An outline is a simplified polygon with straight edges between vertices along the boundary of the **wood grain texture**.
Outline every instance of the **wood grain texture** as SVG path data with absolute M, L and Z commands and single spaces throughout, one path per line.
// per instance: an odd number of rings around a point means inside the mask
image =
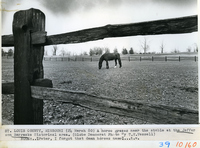
M 44 37 L 33 36 L 33 43 L 36 44 L 52 45 L 61 44 L 81 43 L 84 42 L 99 40 L 106 38 L 119 37 L 133 36 L 142 35 L 150 35 L 171 34 L 178 34 L 195 32 L 198 30 L 197 21 L 197 15 L 193 15 L 195 16 L 190 16 L 178 18 L 160 20 L 143 22 L 127 24 L 109 25 L 108 25 L 101 27 L 87 29 L 78 31 L 60 34 L 56 35 L 46 36 L 46 40 L 44 40 Z M 11 35 L 7 36 L 3 36 L 2 39 L 2 46 L 13 46 L 13 39 Z
M 33 86 L 47 87 L 52 88 L 53 86 L 52 80 L 48 79 L 37 79 L 33 82 Z M 2 94 L 14 94 L 14 82 L 8 82 L 6 83 L 2 83 Z
M 10 47 L 14 46 L 14 39 L 13 35 L 3 35 L 2 38 L 2 47 Z
M 174 34 L 189 33 L 197 31 L 197 16 L 189 16 L 191 17 L 186 17 L 171 19 L 152 21 L 138 23 L 126 24 L 112 25 L 108 25 L 101 27 L 82 30 L 75 32 L 68 33 L 56 35 L 48 36 L 47 39 L 46 45 L 61 44 L 78 43 L 97 40 L 104 39 L 104 38 L 119 37 L 133 36 L 142 35 L 151 35 L 170 34 Z
M 14 94 L 14 82 L 9 82 L 7 83 L 2 83 L 2 94 Z
M 36 79 L 43 78 L 43 74 L 44 76 L 42 61 L 43 61 L 44 47 L 42 46 L 32 46 L 31 32 L 44 31 L 45 27 L 45 16 L 40 10 L 34 9 L 30 9 L 23 11 L 19 11 L 14 14 L 13 26 L 14 44 L 15 51 L 14 54 L 14 100 L 15 98 L 14 105 L 14 124 L 43 124 L 43 101 L 34 99 L 31 96 L 31 87 Z
M 59 101 L 67 103 L 70 103 L 94 110 L 115 114 L 128 117 L 142 119 L 150 122 L 151 123 L 168 124 L 172 123 L 181 124 L 198 123 L 198 111 L 185 108 L 172 107 L 163 105 L 153 104 L 136 101 L 133 101 L 125 99 L 119 99 L 110 97 L 93 95 L 94 94 L 88 94 L 87 92 L 83 91 L 75 91 L 58 89 L 39 87 L 31 86 L 31 93 L 33 98 L 40 99 Z
M 31 96 L 36 99 L 45 100 L 51 100 L 58 101 L 66 103 L 70 103 L 94 110 L 115 114 L 128 117 L 141 119 L 151 122 L 149 123 L 168 124 L 172 123 L 181 124 L 191 124 L 198 123 L 198 110 L 192 110 L 185 108 L 173 107 L 162 105 L 146 103 L 138 101 L 133 101 L 125 99 L 121 99 L 104 96 L 99 96 L 92 94 L 90 94 L 84 91 L 78 91 L 58 89 L 52 88 L 52 89 L 44 87 L 52 87 L 52 81 L 47 79 L 38 79 L 34 86 L 31 86 Z M 8 90 L 4 94 L 9 94 L 13 93 L 14 83 L 3 83 L 3 89 L 4 90 Z M 41 85 L 43 87 L 37 87 Z

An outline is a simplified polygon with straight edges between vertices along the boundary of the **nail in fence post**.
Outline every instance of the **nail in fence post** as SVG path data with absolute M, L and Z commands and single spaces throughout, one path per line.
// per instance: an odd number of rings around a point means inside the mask
M 41 31 L 45 31 L 45 16 L 40 10 L 34 9 L 30 9 L 23 11 L 19 11 L 14 14 L 13 26 L 14 46 L 15 50 L 14 55 L 14 108 L 14 124 L 43 124 L 43 100 L 37 100 L 31 97 L 31 86 L 37 78 L 43 78 L 44 74 L 42 61 L 44 56 L 44 46 L 38 45 L 36 46 L 32 45 L 31 36 L 31 32 Z

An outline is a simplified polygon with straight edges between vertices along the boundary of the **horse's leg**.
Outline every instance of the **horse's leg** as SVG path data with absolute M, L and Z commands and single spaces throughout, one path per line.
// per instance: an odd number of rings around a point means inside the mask
M 114 68 L 118 67 L 117 66 L 117 59 L 115 59 L 115 67 Z
M 121 59 L 119 58 L 118 61 L 121 69 L 122 66 Z
M 109 69 L 108 59 L 107 61 L 106 59 L 106 68 Z

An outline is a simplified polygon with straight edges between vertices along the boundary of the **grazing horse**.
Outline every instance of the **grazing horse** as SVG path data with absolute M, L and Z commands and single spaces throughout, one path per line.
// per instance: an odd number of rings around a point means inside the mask
M 120 55 L 119 53 L 106 53 L 102 55 L 99 60 L 99 69 L 103 68 L 102 67 L 102 64 L 105 59 L 106 63 L 106 68 L 109 69 L 109 66 L 108 61 L 113 60 L 115 60 L 115 69 L 117 65 L 117 59 L 118 61 L 121 69 L 122 65 Z

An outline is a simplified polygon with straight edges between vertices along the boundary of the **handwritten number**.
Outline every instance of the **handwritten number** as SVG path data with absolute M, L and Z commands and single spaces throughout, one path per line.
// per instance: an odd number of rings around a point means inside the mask
M 197 144 L 197 142 L 194 142 L 193 145 L 194 148 Z
M 188 148 L 191 148 L 191 142 L 188 143 Z
M 177 142 L 176 147 L 180 147 L 181 148 L 183 146 L 185 148 L 191 148 L 196 146 L 197 144 L 197 142 L 194 142 L 193 144 L 190 142 L 186 142 L 186 144 L 185 144 L 182 142 Z
M 159 147 L 163 147 L 163 142 L 158 143 L 160 144 Z
M 169 140 L 168 142 L 167 140 L 165 143 L 165 146 L 166 144 L 168 148 L 169 148 L 170 144 Z M 159 144 L 159 147 L 163 147 L 164 146 L 163 142 L 159 142 L 160 146 Z
M 179 147 L 182 147 L 183 146 L 183 142 L 180 142 L 179 145 Z
M 169 148 L 170 144 L 170 143 L 171 142 L 167 141 L 166 140 L 165 145 L 169 146 L 167 147 Z

